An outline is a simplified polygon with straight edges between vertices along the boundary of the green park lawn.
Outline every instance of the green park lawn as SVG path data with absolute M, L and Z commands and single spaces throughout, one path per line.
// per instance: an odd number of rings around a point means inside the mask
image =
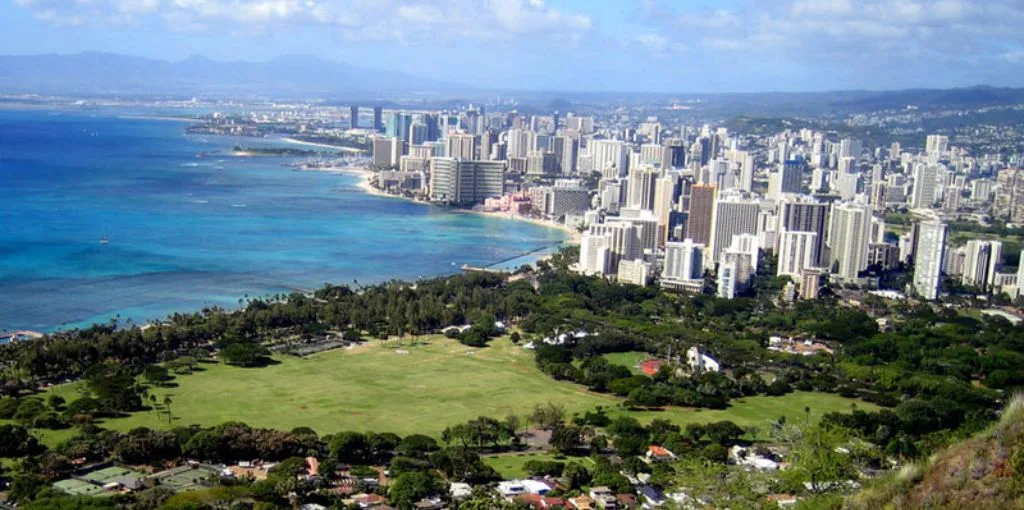
M 567 463 L 572 462 L 577 462 L 590 467 L 594 462 L 588 457 L 569 457 L 548 453 L 511 453 L 507 454 L 485 456 L 483 459 L 486 464 L 496 470 L 506 480 L 526 477 L 528 474 L 524 469 L 525 463 L 532 460 L 545 461 L 555 461 Z
M 648 353 L 637 351 L 630 351 L 628 352 L 603 354 L 603 357 L 613 364 L 625 366 L 631 370 L 634 374 L 644 374 L 638 367 L 639 363 L 651 357 Z
M 621 398 L 587 391 L 583 386 L 553 380 L 535 367 L 532 352 L 513 345 L 507 338 L 496 339 L 488 348 L 476 349 L 436 335 L 419 338 L 417 343 L 369 344 L 351 349 L 329 351 L 306 358 L 279 356 L 276 364 L 261 368 L 240 368 L 217 363 L 202 364 L 204 370 L 174 379 L 174 387 L 150 389 L 160 403 L 169 395 L 174 426 L 194 424 L 210 426 L 227 421 L 241 421 L 253 426 L 287 430 L 306 425 L 324 434 L 347 430 L 393 432 L 402 435 L 421 433 L 438 436 L 445 427 L 483 415 L 502 418 L 510 414 L 525 416 L 536 405 L 551 402 L 563 405 L 569 414 L 603 406 L 611 408 L 610 414 L 628 413 L 645 422 L 660 417 L 679 423 L 731 420 L 740 425 L 766 429 L 769 422 L 785 414 L 791 419 L 803 419 L 805 407 L 810 407 L 812 420 L 831 411 L 848 411 L 853 403 L 867 410 L 875 406 L 829 394 L 797 392 L 783 397 L 753 397 L 737 401 L 729 409 L 716 411 L 674 407 L 661 411 L 628 411 L 617 407 Z M 124 431 L 140 426 L 161 428 L 169 426 L 166 413 L 144 411 L 104 422 L 103 427 Z M 70 401 L 77 397 L 79 384 L 68 384 L 50 390 Z M 39 431 L 44 441 L 51 445 L 71 435 L 73 431 Z

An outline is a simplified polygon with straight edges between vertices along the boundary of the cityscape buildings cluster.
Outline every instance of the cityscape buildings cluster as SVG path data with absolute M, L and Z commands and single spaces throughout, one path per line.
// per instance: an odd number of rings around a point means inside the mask
M 972 240 L 959 247 L 950 247 L 950 220 L 1024 222 L 1024 173 L 1016 160 L 1004 161 L 997 155 L 975 156 L 955 146 L 943 135 L 927 135 L 923 150 L 906 150 L 898 143 L 872 147 L 857 139 L 811 129 L 788 129 L 767 137 L 731 132 L 723 126 L 664 126 L 656 117 L 599 119 L 571 114 L 521 115 L 513 111 L 487 113 L 482 106 L 455 112 L 374 111 L 373 167 L 379 171 L 378 186 L 438 203 L 534 216 L 563 223 L 582 230 L 577 271 L 638 285 L 656 284 L 692 293 L 712 290 L 720 297 L 731 298 L 748 292 L 759 269 L 789 280 L 783 295 L 813 300 L 826 282 L 842 285 L 876 285 L 879 273 L 898 267 L 912 268 L 912 278 L 904 291 L 926 299 L 938 299 L 946 276 L 982 292 L 1018 294 L 1018 272 L 1002 272 L 1003 249 L 999 240 Z M 902 223 L 886 225 L 886 214 L 899 211 Z M 772 266 L 762 268 L 771 255 Z

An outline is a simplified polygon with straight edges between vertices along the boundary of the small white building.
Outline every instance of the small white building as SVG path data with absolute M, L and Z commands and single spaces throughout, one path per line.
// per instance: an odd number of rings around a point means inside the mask
M 720 364 L 712 357 L 700 352 L 700 351 L 695 345 L 687 350 L 687 363 L 691 371 L 696 373 L 709 372 L 720 372 Z
M 460 499 L 470 497 L 472 494 L 473 489 L 470 484 L 464 483 L 455 482 L 450 484 L 449 492 L 453 499 Z

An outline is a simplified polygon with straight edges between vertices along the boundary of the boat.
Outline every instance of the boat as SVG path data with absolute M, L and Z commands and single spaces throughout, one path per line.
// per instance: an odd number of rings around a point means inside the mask
M 109 243 L 108 237 L 104 236 L 100 239 L 99 243 L 104 245 Z

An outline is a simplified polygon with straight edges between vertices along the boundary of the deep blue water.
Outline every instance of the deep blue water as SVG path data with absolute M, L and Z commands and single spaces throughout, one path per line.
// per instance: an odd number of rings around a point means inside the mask
M 564 233 L 522 222 L 492 219 L 364 193 L 355 186 L 359 177 L 291 170 L 278 158 L 233 158 L 229 154 L 232 145 L 266 143 L 258 140 L 184 135 L 183 122 L 123 117 L 116 112 L 0 111 L 0 329 L 50 330 L 107 321 L 114 317 L 143 321 L 212 305 L 234 307 L 243 296 L 261 296 L 294 289 L 307 291 L 326 283 L 366 283 L 396 278 L 410 279 L 456 272 L 455 264 L 489 265 L 566 239 Z

